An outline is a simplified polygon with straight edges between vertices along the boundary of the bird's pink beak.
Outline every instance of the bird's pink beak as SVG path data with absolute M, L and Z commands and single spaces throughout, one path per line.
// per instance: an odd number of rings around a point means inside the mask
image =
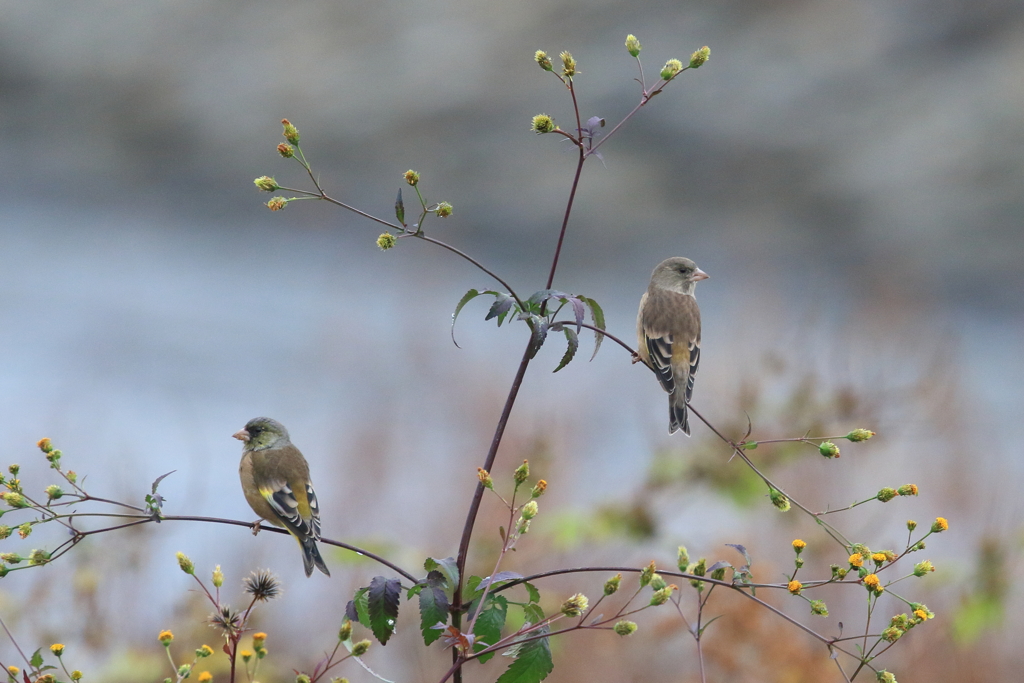
M 694 281 L 698 281 L 710 278 L 710 276 L 706 273 L 698 268 L 694 272 L 691 279 Z
M 246 442 L 250 441 L 250 435 L 248 431 L 243 429 L 231 435 L 235 438 L 241 441 Z

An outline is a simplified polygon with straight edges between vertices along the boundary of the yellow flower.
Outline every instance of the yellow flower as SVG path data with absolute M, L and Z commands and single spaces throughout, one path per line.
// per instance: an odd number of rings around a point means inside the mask
M 858 568 L 862 566 L 864 560 L 863 556 L 859 553 L 853 553 L 849 558 L 849 564 L 854 567 Z
M 934 533 L 938 533 L 949 529 L 948 521 L 945 518 L 941 517 L 937 517 L 930 530 Z
M 50 646 L 50 650 L 55 656 L 60 657 L 63 653 L 65 645 L 59 643 L 55 643 Z
M 877 552 L 871 555 L 871 560 L 880 566 L 887 559 L 885 553 Z
M 204 671 L 199 674 L 198 679 L 199 683 L 209 683 L 214 679 L 211 673 L 207 671 Z
M 806 542 L 800 539 L 796 539 L 792 542 L 792 546 L 798 554 L 807 546 Z
M 799 595 L 802 589 L 802 583 L 796 580 L 793 580 L 788 583 L 788 588 L 789 592 L 794 595 Z
M 165 647 L 170 645 L 170 644 L 174 639 L 173 633 L 169 630 L 164 630 L 158 635 L 158 639 Z
M 258 632 L 252 635 L 254 646 L 259 646 L 263 644 L 267 638 L 267 634 L 264 632 Z
M 863 580 L 864 585 L 870 590 L 880 594 L 884 589 L 880 584 L 880 580 L 876 574 L 870 574 L 865 576 Z
M 253 656 L 253 652 L 248 650 L 243 649 L 239 653 L 244 662 L 248 662 Z
M 6 668 L 11 676 L 16 676 L 20 671 L 19 667 L 11 665 Z
M 927 612 L 923 610 L 919 609 L 913 612 L 914 615 L 923 622 L 927 620 L 929 616 Z

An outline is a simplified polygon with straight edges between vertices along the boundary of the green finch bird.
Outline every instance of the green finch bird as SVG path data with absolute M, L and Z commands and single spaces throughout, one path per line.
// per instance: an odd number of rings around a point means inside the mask
M 669 394 L 669 434 L 681 430 L 689 436 L 687 404 L 691 399 L 695 375 L 699 366 L 701 331 L 700 312 L 694 294 L 696 283 L 709 277 L 692 260 L 681 257 L 673 257 L 662 262 L 654 269 L 647 292 L 641 298 L 637 321 L 638 353 L 641 360 L 654 370 L 662 386 Z
M 251 420 L 232 436 L 244 442 L 239 471 L 243 492 L 252 510 L 262 519 L 276 526 L 285 528 L 298 540 L 303 552 L 304 569 L 307 577 L 311 576 L 314 566 L 326 575 L 331 576 L 315 543 L 320 539 L 320 523 L 317 499 L 310 480 L 308 464 L 302 454 L 291 442 L 286 428 L 274 419 L 259 417 Z M 258 520 L 253 527 L 253 534 L 258 533 L 259 524 Z

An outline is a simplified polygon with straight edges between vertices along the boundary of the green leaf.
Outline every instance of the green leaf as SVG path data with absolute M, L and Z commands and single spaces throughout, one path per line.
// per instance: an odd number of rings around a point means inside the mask
M 454 329 L 457 317 L 464 306 L 470 301 L 482 293 L 475 289 L 470 289 L 460 300 L 457 305 L 452 317 L 452 322 L 451 333 L 453 341 L 456 347 L 460 348 L 455 339 L 454 334 Z
M 36 650 L 33 654 L 30 659 L 30 663 L 33 668 L 37 668 L 43 665 L 43 658 L 41 654 L 41 648 Z
M 495 301 L 492 305 L 484 321 L 494 318 L 498 318 L 498 325 L 500 326 L 516 301 L 508 294 L 499 293 L 495 295 Z
M 581 296 L 580 299 L 587 304 L 590 310 L 593 326 L 601 330 L 605 330 L 605 319 L 603 311 L 599 304 L 593 299 Z M 595 346 L 591 361 L 596 356 L 605 335 L 595 331 Z
M 370 629 L 370 621 L 368 609 L 368 587 L 364 587 L 357 590 L 353 597 L 346 606 L 346 617 L 352 621 L 357 621 L 366 628 Z
M 530 353 L 529 357 L 532 359 L 542 346 L 546 338 L 548 330 L 548 321 L 544 318 L 538 315 L 524 314 L 532 332 L 531 338 Z
M 466 585 L 466 595 L 470 595 L 477 592 L 479 586 L 483 579 L 480 576 L 472 575 L 467 578 Z
M 553 372 L 557 372 L 566 366 L 574 357 L 579 346 L 579 341 L 577 333 L 569 327 L 560 326 L 565 335 L 567 340 L 567 349 L 560 362 Z
M 452 557 L 448 557 L 443 559 L 437 559 L 429 556 L 424 563 L 424 569 L 429 572 L 438 571 L 442 573 L 447 581 L 446 590 L 452 591 L 459 581 L 459 573 L 456 560 Z
M 447 624 L 449 613 L 449 602 L 443 587 L 446 580 L 443 574 L 439 571 L 434 570 L 428 574 L 426 583 L 419 595 L 420 624 L 425 646 L 429 645 L 443 635 L 443 630 L 435 628 L 438 623 Z
M 553 669 L 553 663 L 548 638 L 535 639 L 515 646 L 504 654 L 511 656 L 515 656 L 515 660 L 497 680 L 497 683 L 538 683 L 546 678 Z M 550 630 L 545 626 L 533 633 L 546 633 Z
M 405 225 L 404 221 L 405 215 L 404 205 L 402 197 L 402 192 L 401 187 L 398 192 L 397 197 L 395 204 L 395 211 L 398 222 L 404 226 Z
M 507 599 L 499 595 L 489 595 L 484 607 L 474 623 L 473 632 L 476 637 L 476 641 L 474 645 L 474 651 L 478 652 L 498 642 L 501 637 L 501 631 L 506 621 L 508 604 Z M 480 662 L 482 663 L 493 657 L 495 653 L 491 652 L 480 657 Z
M 524 618 L 530 623 L 538 623 L 544 619 L 544 613 L 540 605 L 534 602 L 532 602 L 523 606 Z
M 400 583 L 398 579 L 386 579 L 380 575 L 372 579 L 368 592 L 368 609 L 371 631 L 381 644 L 385 646 L 395 630 L 398 613 L 400 592 Z
M 534 603 L 540 603 L 540 593 L 538 589 L 529 582 L 525 582 L 521 585 L 524 585 L 528 593 L 529 598 L 529 602 Z
M 698 636 L 702 636 L 705 631 L 713 622 L 725 615 L 718 615 L 706 621 L 699 631 Z

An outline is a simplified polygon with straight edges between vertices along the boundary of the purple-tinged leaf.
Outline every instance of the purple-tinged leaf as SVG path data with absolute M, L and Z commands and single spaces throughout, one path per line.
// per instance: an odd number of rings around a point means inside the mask
M 371 630 L 381 645 L 385 645 L 395 631 L 399 607 L 400 583 L 398 579 L 386 579 L 380 575 L 372 579 L 368 592 L 368 610 Z

